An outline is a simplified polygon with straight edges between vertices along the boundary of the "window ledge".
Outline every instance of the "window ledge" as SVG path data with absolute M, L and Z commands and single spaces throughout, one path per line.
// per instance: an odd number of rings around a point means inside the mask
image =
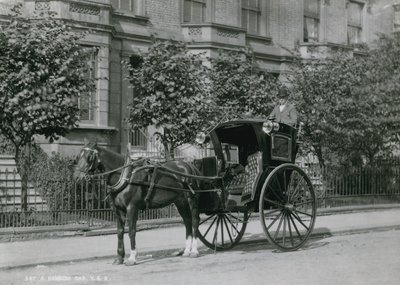
M 112 16 L 124 18 L 136 21 L 147 22 L 149 21 L 149 17 L 140 15 L 136 15 L 132 12 L 118 9 L 114 9 L 112 14 L 114 15 Z
M 315 46 L 319 46 L 323 47 L 324 46 L 341 49 L 352 49 L 354 48 L 350 46 L 345 44 L 340 44 L 328 42 L 302 42 L 304 43 L 300 43 L 299 46 L 304 46 L 306 47 L 311 46 L 309 47 Z
M 226 25 L 209 22 L 205 23 L 181 23 L 181 27 L 213 27 L 217 28 L 226 29 L 234 31 L 246 33 L 246 29 L 245 29 L 241 27 Z
M 118 131 L 118 128 L 110 126 L 100 126 L 89 124 L 81 124 L 83 123 L 79 124 L 77 128 L 75 129 L 86 130 L 97 130 L 114 131 Z
M 272 38 L 271 37 L 258 35 L 252 34 L 248 34 L 247 32 L 246 37 L 246 39 L 252 40 L 265 43 L 270 43 L 272 42 Z

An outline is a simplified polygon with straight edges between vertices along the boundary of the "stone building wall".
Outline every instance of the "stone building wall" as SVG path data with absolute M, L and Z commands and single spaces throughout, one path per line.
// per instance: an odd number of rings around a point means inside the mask
M 131 0 L 129 9 L 126 0 L 23 0 L 29 13 L 42 9 L 58 12 L 58 17 L 64 19 L 77 29 L 92 29 L 92 33 L 82 41 L 83 45 L 98 47 L 96 66 L 97 86 L 95 115 L 93 122 L 81 122 L 81 126 L 54 144 L 49 144 L 42 139 L 43 146 L 49 151 L 58 151 L 64 154 L 75 154 L 82 146 L 83 138 L 94 140 L 115 150 L 123 152 L 128 140 L 128 130 L 124 119 L 127 115 L 127 107 L 133 95 L 133 90 L 125 79 L 125 71 L 121 61 L 146 51 L 151 41 L 150 35 L 165 39 L 185 40 L 193 52 L 205 52 L 209 55 L 215 54 L 219 48 L 233 49 L 248 46 L 254 50 L 258 66 L 262 69 L 278 73 L 285 69 L 291 55 L 284 49 L 294 49 L 298 47 L 306 57 L 309 53 L 309 48 L 316 46 L 326 51 L 337 45 L 347 47 L 347 9 L 348 1 L 355 1 L 364 5 L 362 40 L 371 45 L 379 33 L 390 33 L 396 29 L 400 31 L 400 0 L 319 0 L 320 8 L 319 39 L 314 43 L 303 43 L 304 19 L 304 0 L 260 0 L 259 35 L 251 35 L 242 28 L 240 0 L 206 0 L 206 21 L 202 23 L 183 23 L 183 0 Z M 0 20 L 7 20 L 6 15 L 10 8 L 17 0 L 0 0 Z

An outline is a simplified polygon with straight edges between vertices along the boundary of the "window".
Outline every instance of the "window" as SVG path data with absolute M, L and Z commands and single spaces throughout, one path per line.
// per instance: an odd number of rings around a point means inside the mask
M 319 38 L 320 13 L 320 4 L 319 0 L 304 0 L 304 26 L 303 41 L 306 42 L 318 42 Z
M 246 29 L 249 34 L 259 34 L 260 32 L 260 20 L 261 12 L 259 0 L 242 0 L 242 10 L 241 19 L 242 27 Z
M 206 2 L 206 0 L 184 0 L 183 7 L 183 22 L 188 23 L 200 23 L 205 22 Z
M 291 156 L 292 152 L 291 145 L 292 143 L 291 138 L 276 134 L 271 136 L 271 142 L 272 140 L 271 147 L 271 159 L 276 160 L 292 161 L 291 160 Z
M 363 5 L 364 4 L 356 2 L 350 1 L 347 4 L 347 22 L 348 20 L 347 32 L 348 44 L 354 44 L 361 43 L 362 39 L 362 25 L 363 19 L 362 15 L 363 9 Z
M 134 11 L 134 0 L 111 0 L 112 7 L 115 9 L 118 9 L 130 11 Z
M 145 130 L 141 129 L 139 130 L 131 130 L 130 133 L 129 137 L 129 141 L 132 147 L 139 148 L 145 148 L 146 146 L 146 140 L 147 142 Z
M 80 120 L 83 121 L 93 121 L 94 119 L 94 112 L 96 92 L 97 91 L 96 89 L 87 94 L 86 95 L 79 98 Z M 91 52 L 87 61 L 88 67 L 86 74 L 86 77 L 92 80 L 92 82 L 95 82 L 96 78 L 97 63 L 97 52 Z

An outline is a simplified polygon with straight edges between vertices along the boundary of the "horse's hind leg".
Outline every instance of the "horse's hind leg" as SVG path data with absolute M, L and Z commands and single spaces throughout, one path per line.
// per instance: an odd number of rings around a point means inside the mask
M 117 251 L 118 257 L 114 260 L 113 265 L 118 265 L 123 264 L 124 259 L 125 255 L 124 241 L 123 240 L 125 223 L 126 217 L 126 213 L 125 213 L 120 210 L 116 210 L 117 222 L 117 228 L 118 246 Z
M 193 195 L 193 194 L 186 193 L 190 208 L 191 212 L 191 221 L 193 237 L 192 244 L 190 252 L 190 257 L 197 257 L 199 256 L 198 247 L 198 231 L 200 219 L 199 215 L 198 198 L 198 194 Z
M 138 217 L 138 211 L 137 207 L 133 205 L 129 205 L 127 211 L 127 217 L 129 228 L 129 235 L 131 248 L 130 255 L 128 259 L 125 263 L 125 265 L 129 266 L 134 265 L 137 263 L 137 259 L 136 243 L 135 239 L 136 235 L 136 229 Z

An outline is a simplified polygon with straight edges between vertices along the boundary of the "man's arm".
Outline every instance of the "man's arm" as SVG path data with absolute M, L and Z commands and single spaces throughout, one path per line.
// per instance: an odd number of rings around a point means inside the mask
M 275 106 L 273 110 L 270 114 L 268 118 L 268 119 L 273 120 L 277 119 L 276 118 L 276 114 L 278 111 L 279 106 Z
M 291 107 L 289 113 L 289 117 L 291 122 L 293 126 L 296 126 L 298 121 L 298 113 L 295 107 L 293 106 L 295 105 L 291 105 Z

